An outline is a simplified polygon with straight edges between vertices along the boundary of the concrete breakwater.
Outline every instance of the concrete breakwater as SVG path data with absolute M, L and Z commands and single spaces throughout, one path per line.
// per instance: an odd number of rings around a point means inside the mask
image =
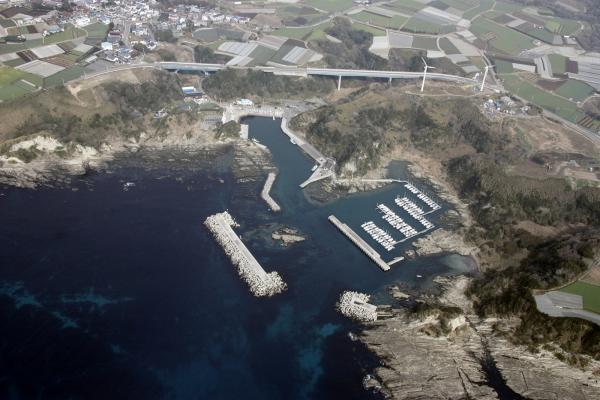
M 271 210 L 277 212 L 281 210 L 280 207 L 270 195 L 270 191 L 277 175 L 276 173 L 270 172 L 265 183 L 261 193 L 261 196 L 269 206 Z
M 345 316 L 356 320 L 368 322 L 368 321 L 377 321 L 377 306 L 368 303 L 370 297 L 367 295 L 362 293 L 350 291 L 346 291 L 341 295 L 336 308 Z
M 224 211 L 207 217 L 204 223 L 228 256 L 233 264 L 237 267 L 240 276 L 248 285 L 252 293 L 258 297 L 267 296 L 269 297 L 284 291 L 287 286 L 278 273 L 274 271 L 269 274 L 264 270 L 232 228 L 239 226 L 228 212 Z

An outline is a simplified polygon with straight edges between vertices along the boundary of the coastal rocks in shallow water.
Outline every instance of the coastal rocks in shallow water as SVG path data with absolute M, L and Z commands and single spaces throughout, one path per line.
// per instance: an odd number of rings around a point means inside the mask
M 286 247 L 293 244 L 301 242 L 306 240 L 306 237 L 300 235 L 298 230 L 292 228 L 284 227 L 285 228 L 278 229 L 273 232 L 271 236 L 273 240 L 280 241 L 282 246 Z
M 425 255 L 429 255 L 446 252 L 450 252 L 457 253 L 464 256 L 475 256 L 479 251 L 477 247 L 466 244 L 463 237 L 459 233 L 447 231 L 441 227 L 430 234 L 415 241 L 413 245 L 416 249 L 417 254 L 421 256 Z
M 204 223 L 229 257 L 232 263 L 236 266 L 241 277 L 248 285 L 252 293 L 258 297 L 267 296 L 269 297 L 284 291 L 287 286 L 277 272 L 266 273 L 231 227 L 239 226 L 227 211 L 208 216 Z
M 337 304 L 337 309 L 345 316 L 360 321 L 376 321 L 378 316 L 376 306 L 368 303 L 370 297 L 367 295 L 362 293 L 350 291 L 346 291 L 341 296 Z

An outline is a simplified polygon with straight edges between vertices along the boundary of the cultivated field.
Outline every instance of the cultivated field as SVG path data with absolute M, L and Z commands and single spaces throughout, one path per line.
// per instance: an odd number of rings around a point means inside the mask
M 586 282 L 578 281 L 560 290 L 567 293 L 581 295 L 583 299 L 583 305 L 585 310 L 600 314 L 600 286 L 592 284 Z
M 562 97 L 557 96 L 546 91 L 514 75 L 502 75 L 505 87 L 513 93 L 522 98 L 542 108 L 549 110 L 566 119 L 572 122 L 577 122 L 583 115 L 577 108 L 576 104 Z

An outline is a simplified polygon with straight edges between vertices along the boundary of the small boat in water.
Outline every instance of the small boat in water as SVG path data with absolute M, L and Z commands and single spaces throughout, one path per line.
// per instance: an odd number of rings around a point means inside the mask
M 291 138 L 290 141 L 292 144 L 296 145 L 297 143 L 294 138 Z

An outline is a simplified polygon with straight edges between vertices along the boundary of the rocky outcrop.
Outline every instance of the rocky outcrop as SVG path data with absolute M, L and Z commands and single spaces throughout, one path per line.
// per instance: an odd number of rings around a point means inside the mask
M 477 247 L 467 244 L 460 233 L 448 231 L 442 228 L 439 228 L 430 234 L 415 241 L 413 244 L 418 255 L 430 255 L 438 253 L 449 252 L 457 253 L 464 256 L 475 256 L 479 251 Z
M 285 227 L 274 231 L 271 235 L 273 240 L 281 241 L 282 246 L 286 247 L 293 244 L 301 242 L 306 240 L 306 238 L 299 234 L 298 230 L 291 228 Z
M 565 399 L 580 400 L 600 398 L 600 382 L 594 372 L 599 370 L 600 363 L 592 360 L 585 371 L 570 366 L 559 360 L 553 353 L 543 350 L 533 355 L 524 347 L 514 345 L 499 333 L 498 325 L 512 323 L 493 319 L 480 320 L 473 312 L 470 300 L 465 297 L 464 290 L 470 281 L 465 277 L 437 281 L 445 288 L 437 303 L 449 307 L 459 307 L 463 314 L 445 321 L 441 314 L 416 315 L 405 309 L 396 310 L 393 318 L 368 324 L 360 338 L 382 361 L 383 365 L 375 371 L 383 386 L 382 391 L 388 399 L 497 399 L 500 392 L 512 398 L 543 399 Z M 438 329 L 442 323 L 446 330 Z

